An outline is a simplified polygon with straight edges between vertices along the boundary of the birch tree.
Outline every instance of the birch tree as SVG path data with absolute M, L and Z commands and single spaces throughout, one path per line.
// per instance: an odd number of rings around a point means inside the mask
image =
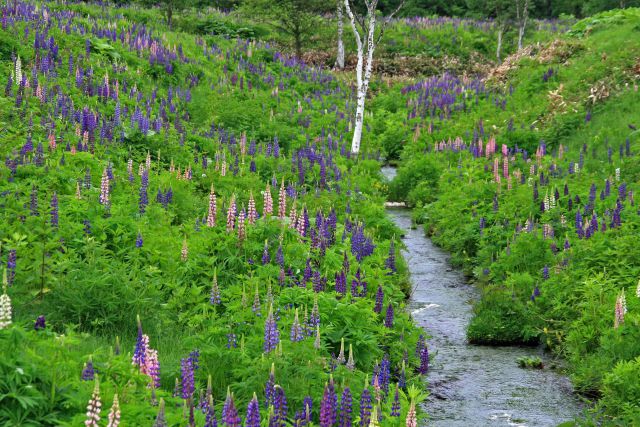
M 344 0 L 344 6 L 355 38 L 357 50 L 356 79 L 357 98 L 354 130 L 351 148 L 352 155 L 359 153 L 361 141 L 366 97 L 373 68 L 373 56 L 376 48 L 383 36 L 385 27 L 404 4 L 404 0 L 401 0 L 398 6 L 388 17 L 384 19 L 376 37 L 376 12 L 379 0 L 364 0 L 364 11 L 360 13 L 350 4 L 350 0 Z
M 337 55 L 336 59 L 335 68 L 340 70 L 344 69 L 345 61 L 345 55 L 343 37 L 344 28 L 343 5 L 343 0 L 337 0 L 337 9 L 336 14 L 338 29 L 337 33 L 338 37 L 337 48 Z
M 522 43 L 528 18 L 529 8 L 529 0 L 515 0 L 516 12 L 516 18 L 518 26 L 518 50 L 522 50 Z

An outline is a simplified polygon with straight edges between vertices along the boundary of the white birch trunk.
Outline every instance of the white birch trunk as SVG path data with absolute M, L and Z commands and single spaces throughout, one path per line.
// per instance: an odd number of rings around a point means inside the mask
M 343 7 L 342 0 L 338 0 L 337 3 L 338 38 L 337 49 L 337 54 L 335 67 L 340 70 L 344 69 L 345 53 L 344 49 L 343 36 L 344 31 L 343 14 Z
M 498 28 L 498 32 L 497 37 L 498 37 L 497 44 L 497 48 L 496 53 L 498 63 L 499 62 L 501 62 L 501 51 L 503 35 L 504 27 L 501 23 Z
M 516 3 L 516 9 L 518 24 L 518 50 L 521 50 L 523 46 L 523 38 L 525 33 L 528 16 L 528 12 L 529 0 L 524 0 L 524 6 L 522 10 L 520 10 L 520 6 L 521 2 L 518 0 Z

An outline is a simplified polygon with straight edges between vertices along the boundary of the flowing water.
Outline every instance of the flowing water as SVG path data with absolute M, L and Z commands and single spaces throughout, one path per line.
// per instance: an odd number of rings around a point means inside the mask
M 422 228 L 412 229 L 411 211 L 406 209 L 390 208 L 387 215 L 404 231 L 403 242 L 406 248 L 403 253 L 408 265 L 414 289 L 409 305 L 413 318 L 431 337 L 427 342 L 432 361 L 427 379 L 430 393 L 425 409 L 429 415 L 428 426 L 553 426 L 571 420 L 582 412 L 581 404 L 573 394 L 570 380 L 547 367 L 554 362 L 539 349 L 528 347 L 498 347 L 468 345 L 466 338 L 466 328 L 472 316 L 472 302 L 478 298 L 478 291 L 466 282 L 461 272 L 449 266 L 447 254 L 426 238 Z M 517 358 L 537 356 L 544 360 L 545 370 L 518 368 Z M 390 180 L 395 174 L 395 169 L 383 168 L 383 174 Z

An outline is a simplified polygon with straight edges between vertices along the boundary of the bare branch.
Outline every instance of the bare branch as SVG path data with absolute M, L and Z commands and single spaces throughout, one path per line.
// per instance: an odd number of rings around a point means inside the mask
M 385 18 L 380 26 L 380 32 L 377 38 L 376 43 L 377 44 L 380 42 L 383 36 L 385 29 L 388 24 L 399 11 L 401 9 L 405 2 L 405 0 L 402 0 L 399 4 L 397 8 L 387 17 Z

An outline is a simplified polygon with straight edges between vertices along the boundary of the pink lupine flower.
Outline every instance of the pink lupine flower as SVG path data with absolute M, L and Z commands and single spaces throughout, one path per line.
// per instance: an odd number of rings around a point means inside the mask
M 623 290 L 617 298 L 615 305 L 615 311 L 614 326 L 617 330 L 617 328 L 624 323 L 624 318 L 627 311 L 626 298 Z
M 256 210 L 254 197 L 252 192 L 250 192 L 250 195 L 248 205 L 248 220 L 249 224 L 254 225 L 257 219 L 257 210 Z
M 242 241 L 246 238 L 245 215 L 244 210 L 241 210 L 238 216 L 237 230 L 238 234 L 238 238 L 241 242 Z
M 188 248 L 187 241 L 186 237 L 183 241 L 183 243 L 181 251 L 181 259 L 182 261 L 186 261 L 188 258 Z
M 297 216 L 296 205 L 296 201 L 295 198 L 291 207 L 289 215 L 290 221 L 290 228 L 296 229 L 297 225 Z
M 278 214 L 278 218 L 282 220 L 286 215 L 286 194 L 284 184 L 284 179 L 283 177 L 279 193 L 279 201 Z
M 88 404 L 87 409 L 86 415 L 85 426 L 90 427 L 99 427 L 100 415 L 102 403 L 100 397 L 99 382 L 96 376 L 94 390 L 91 398 Z
M 235 194 L 231 196 L 230 202 L 227 213 L 227 227 L 226 225 L 227 232 L 229 232 L 233 231 L 235 227 L 236 213 L 236 209 Z
M 263 216 L 266 217 L 274 212 L 273 211 L 273 202 L 270 190 L 270 188 L 269 184 L 267 184 L 266 189 L 264 193 L 264 201 Z
M 107 170 L 107 168 L 105 168 L 102 175 L 101 182 L 101 191 L 99 200 L 105 207 L 109 207 L 110 198 L 109 191 L 110 193 L 109 184 L 109 180 Z
M 209 198 L 209 203 L 207 221 L 207 227 L 214 227 L 215 225 L 217 214 L 217 210 L 216 197 L 213 184 L 212 183 Z
M 406 427 L 417 427 L 417 420 L 415 404 L 413 400 L 412 399 L 410 406 L 407 416 L 406 421 Z
M 107 427 L 118 427 L 120 423 L 120 418 L 121 414 L 119 405 L 118 396 L 117 394 L 114 394 L 113 402 L 112 406 L 108 415 L 108 422 Z

